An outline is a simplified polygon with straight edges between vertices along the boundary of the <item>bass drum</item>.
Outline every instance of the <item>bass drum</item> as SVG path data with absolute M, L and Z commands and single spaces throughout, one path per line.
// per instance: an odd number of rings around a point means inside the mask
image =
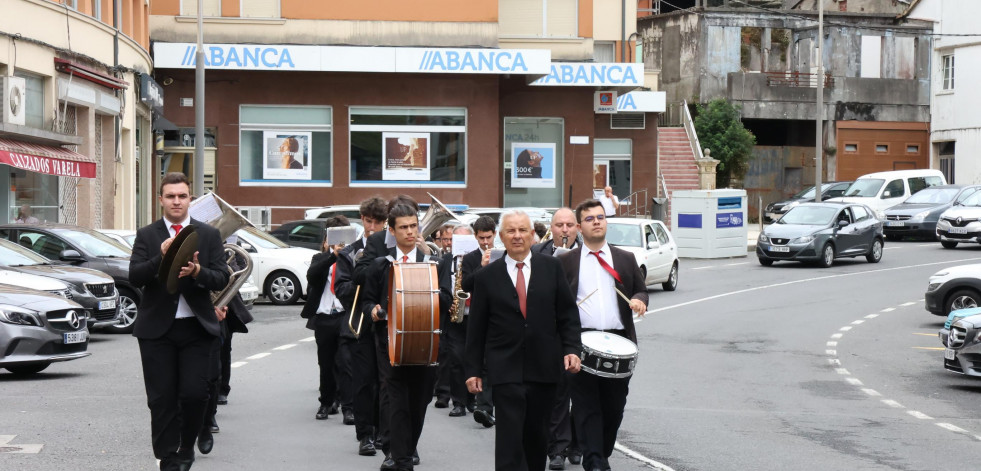
M 389 300 L 388 313 L 389 359 L 393 366 L 421 365 L 426 366 L 436 365 L 439 346 L 439 289 L 436 262 L 410 263 L 394 262 L 389 272 Z
M 626 378 L 631 376 L 636 365 L 638 350 L 637 345 L 629 339 L 610 333 L 599 331 L 586 331 L 581 334 L 582 347 L 581 368 L 584 372 L 606 378 Z

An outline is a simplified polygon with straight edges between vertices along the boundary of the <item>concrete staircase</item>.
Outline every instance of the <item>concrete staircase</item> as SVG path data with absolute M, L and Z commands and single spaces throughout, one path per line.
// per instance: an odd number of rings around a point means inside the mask
M 671 193 L 678 190 L 695 190 L 699 189 L 698 167 L 695 163 L 695 157 L 687 134 L 684 127 L 658 127 L 658 154 L 659 172 L 663 177 L 665 185 L 668 191 L 668 205 L 665 217 L 666 224 L 670 227 L 671 215 Z

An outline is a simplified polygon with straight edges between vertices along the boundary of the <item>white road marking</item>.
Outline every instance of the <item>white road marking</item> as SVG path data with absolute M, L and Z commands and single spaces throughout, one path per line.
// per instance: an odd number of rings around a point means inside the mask
M 837 374 L 842 375 L 850 375 L 849 371 L 847 369 L 843 368 L 836 368 L 835 370 Z
M 899 305 L 900 307 L 904 307 L 911 306 L 917 304 L 916 302 L 907 302 Z
M 247 364 L 247 362 L 241 361 L 237 362 L 234 362 L 230 364 L 230 367 L 233 368 L 237 368 L 243 366 Z
M 273 348 L 273 350 L 276 350 L 281 351 L 289 349 L 294 347 L 298 344 L 287 344 Z
M 905 408 L 901 404 L 894 400 L 888 399 L 883 399 L 881 402 L 891 407 L 896 408 Z
M 919 244 L 916 246 L 923 247 L 931 246 L 935 246 L 938 244 L 934 243 L 928 243 L 924 244 Z
M 856 386 L 862 386 L 863 384 L 859 379 L 852 377 L 850 377 L 845 379 L 849 384 Z
M 850 326 L 845 326 L 839 329 L 841 331 L 849 331 L 853 328 Z
M 879 316 L 879 314 L 870 314 L 864 317 L 867 319 L 873 319 Z
M 890 307 L 888 308 L 883 309 L 879 312 L 888 313 L 886 312 L 891 312 L 895 310 L 895 308 Z
M 900 249 L 903 247 L 885 247 L 882 249 L 887 250 L 896 249 Z
M 662 471 L 674 471 L 674 469 L 664 464 L 646 457 L 624 446 L 617 441 L 615 444 L 615 449 L 625 454 L 629 457 L 646 464 L 654 469 Z
M 829 347 L 836 347 L 838 342 L 834 341 L 828 341 L 826 345 Z
M 840 339 L 841 338 L 843 334 L 839 333 L 836 333 L 831 335 L 831 338 L 838 339 Z
M 836 350 L 826 350 L 825 354 L 832 356 L 836 356 Z
M 267 352 L 263 352 L 251 356 L 246 358 L 246 360 L 256 360 L 261 359 L 270 355 L 272 354 Z
M 967 430 L 963 429 L 952 424 L 946 423 L 936 423 L 936 425 L 940 427 L 954 432 L 961 433 L 965 433 L 965 434 L 969 433 Z
M 927 420 L 932 420 L 932 417 L 929 416 L 921 412 L 911 410 L 906 413 L 918 419 Z
M 880 393 L 873 389 L 867 388 L 860 389 L 865 393 L 870 396 L 876 397 L 881 395 Z
M 864 320 L 857 320 L 850 323 L 853 325 L 859 325 L 865 322 Z
M 834 365 L 840 366 L 841 365 L 840 360 L 836 359 L 829 359 L 829 364 Z
M 0 435 L 0 448 L 10 448 L 10 450 L 1 452 L 4 454 L 36 454 L 40 452 L 44 445 L 42 444 L 20 444 L 16 445 L 10 443 L 17 435 Z
M 310 336 L 312 337 L 309 337 L 299 340 L 301 342 L 310 342 L 315 341 L 315 337 L 314 336 Z

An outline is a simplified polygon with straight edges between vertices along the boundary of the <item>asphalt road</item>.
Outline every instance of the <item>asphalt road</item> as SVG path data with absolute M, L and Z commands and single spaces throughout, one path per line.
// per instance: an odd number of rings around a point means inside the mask
M 617 451 L 611 466 L 617 470 L 650 469 L 655 461 L 677 470 L 900 470 L 975 469 L 981 457 L 981 424 L 975 411 L 981 383 L 944 372 L 936 332 L 943 320 L 924 311 L 922 302 L 927 276 L 947 266 L 981 262 L 981 248 L 940 249 L 938 244 L 890 242 L 880 264 L 847 259 L 826 270 L 788 262 L 762 268 L 753 257 L 709 261 L 683 260 L 678 292 L 652 291 L 651 313 L 638 325 L 641 353 L 618 442 L 634 456 Z M 0 372 L 0 470 L 152 470 L 155 464 L 150 448 L 149 419 L 135 338 L 96 333 L 90 346 L 92 357 L 55 365 L 32 379 L 18 379 Z M 353 429 L 334 417 L 316 422 L 317 392 L 315 343 L 299 317 L 299 307 L 256 306 L 251 333 L 234 337 L 231 404 L 219 408 L 215 450 L 195 463 L 196 470 L 323 469 L 377 470 L 381 457 L 358 457 Z M 485 429 L 470 418 L 448 418 L 446 409 L 430 408 L 420 447 L 423 470 L 493 470 L 493 429 Z M 39 453 L 10 454 L 4 446 L 43 445 Z

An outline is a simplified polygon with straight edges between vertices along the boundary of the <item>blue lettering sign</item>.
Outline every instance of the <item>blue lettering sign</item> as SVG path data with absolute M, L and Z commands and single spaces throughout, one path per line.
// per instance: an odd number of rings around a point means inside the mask
M 639 85 L 636 75 L 632 67 L 614 64 L 610 65 L 604 64 L 553 64 L 548 75 L 533 83 L 537 85 Z
M 743 217 L 741 212 L 733 212 L 731 213 L 720 213 L 716 215 L 716 228 L 720 228 L 743 227 Z
M 500 72 L 529 71 L 521 53 L 512 53 L 505 51 L 470 51 L 462 52 L 452 51 L 425 51 L 419 66 L 420 70 L 432 71 L 436 70 L 452 72 Z
M 617 103 L 617 110 L 637 110 L 637 106 L 632 95 L 628 94 L 618 96 Z
M 243 57 L 244 67 L 259 67 L 259 62 L 260 48 L 256 47 L 257 48 L 244 48 L 243 51 L 244 52 Z
M 238 66 L 238 67 L 242 67 L 242 63 L 240 59 L 239 55 L 235 48 L 229 48 L 225 63 L 226 65 L 230 66 L 234 64 Z

